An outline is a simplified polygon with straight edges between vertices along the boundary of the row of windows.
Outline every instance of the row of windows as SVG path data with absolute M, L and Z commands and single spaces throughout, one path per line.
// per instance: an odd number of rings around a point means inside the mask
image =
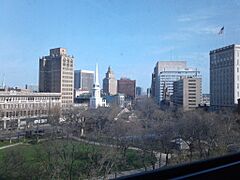
M 188 83 L 188 85 L 196 85 L 196 83 Z
M 73 76 L 61 76 L 64 78 L 69 79 L 73 79 Z
M 26 101 L 32 101 L 37 100 L 35 101 L 40 100 L 38 101 L 43 100 L 50 100 L 48 99 L 53 100 L 58 100 L 61 98 L 57 97 L 0 97 L 0 101 L 5 101 L 9 102 L 13 101 L 17 101 L 21 100 Z
M 61 73 L 68 75 L 73 75 L 73 72 L 71 71 L 64 71 Z
M 62 103 L 65 104 L 72 104 L 72 100 L 63 100 Z
M 71 91 L 72 93 L 73 89 L 71 88 L 62 88 L 62 92 L 67 91 Z M 62 94 L 64 94 L 63 92 Z
M 64 65 L 62 69 L 64 70 L 68 70 L 73 72 L 73 68 L 71 67 L 67 67 L 66 69 L 66 65 L 65 67 Z
M 31 110 L 27 111 L 15 111 L 5 112 L 1 112 L 0 115 L 1 118 L 6 117 L 18 117 L 31 116 L 46 115 L 47 115 L 48 111 L 47 113 L 47 110 Z
M 73 99 L 73 97 L 71 96 L 62 96 L 62 100 L 66 99 Z M 64 101 L 62 101 L 62 102 L 63 102 Z
M 49 105 L 53 106 L 51 105 L 56 105 L 56 103 L 52 104 L 54 103 L 49 104 L 51 103 L 32 103 L 30 104 L 0 104 L 0 110 L 3 109 L 9 109 L 18 108 L 22 109 L 27 108 L 41 108 L 48 107 Z

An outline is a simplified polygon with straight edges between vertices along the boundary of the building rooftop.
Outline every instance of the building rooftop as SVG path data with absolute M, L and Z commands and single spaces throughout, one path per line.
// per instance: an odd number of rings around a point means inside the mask
M 223 51 L 231 49 L 234 47 L 240 48 L 240 45 L 236 44 L 231 44 L 233 45 L 230 45 L 223 47 L 210 51 L 210 55 L 211 54 Z

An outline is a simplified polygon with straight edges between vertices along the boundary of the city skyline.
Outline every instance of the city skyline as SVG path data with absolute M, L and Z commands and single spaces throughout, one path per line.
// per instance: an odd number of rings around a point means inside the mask
M 110 65 L 115 72 L 116 80 L 123 76 L 137 80 L 137 86 L 143 87 L 145 91 L 151 84 L 151 75 L 153 67 L 157 61 L 166 60 L 183 60 L 188 62 L 189 67 L 197 67 L 201 72 L 203 80 L 203 93 L 209 93 L 209 51 L 231 44 L 239 44 L 240 40 L 239 30 L 240 26 L 230 21 L 234 15 L 236 19 L 240 16 L 237 12 L 240 5 L 239 1 L 233 1 L 229 3 L 214 0 L 197 2 L 181 1 L 182 2 L 170 1 L 100 1 L 90 1 L 71 1 L 71 3 L 64 1 L 0 1 L 0 19 L 1 25 L 0 34 L 2 35 L 0 45 L 0 61 L 1 65 L 0 70 L 0 81 L 5 73 L 5 85 L 22 87 L 26 84 L 38 84 L 38 57 L 47 53 L 50 48 L 64 47 L 68 49 L 70 55 L 75 56 L 75 65 L 74 69 L 86 69 L 93 70 L 95 63 L 99 64 L 100 79 L 103 80 L 106 69 Z M 224 26 L 224 34 L 218 35 L 219 30 Z M 54 13 L 50 13 L 52 8 L 60 9 Z

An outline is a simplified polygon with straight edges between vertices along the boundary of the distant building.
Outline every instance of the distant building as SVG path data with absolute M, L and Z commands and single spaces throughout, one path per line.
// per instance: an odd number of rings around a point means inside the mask
M 82 89 L 80 90 L 91 92 L 92 90 L 92 89 L 94 82 L 94 71 L 84 70 L 75 70 L 74 73 L 74 89 Z
M 50 55 L 46 56 L 43 56 L 43 57 L 39 59 L 39 92 L 48 92 L 61 93 L 61 97 L 62 107 L 65 107 L 70 105 L 73 104 L 74 88 L 74 84 L 73 80 L 74 76 L 73 65 L 73 57 L 70 57 L 67 53 L 67 49 L 63 48 L 56 48 L 54 49 L 50 49 Z
M 92 97 L 90 99 L 90 108 L 93 109 L 97 109 L 98 107 L 102 107 L 106 106 L 106 101 L 102 99 L 101 95 L 100 84 L 99 86 L 98 70 L 98 65 L 96 65 L 95 77 L 95 81 L 93 85 L 92 92 Z
M 136 96 L 141 96 L 142 94 L 142 88 L 140 87 L 136 87 Z
M 126 78 L 122 78 L 119 80 L 117 80 L 117 85 L 118 93 L 122 93 L 125 94 L 125 95 L 127 99 L 131 99 L 131 100 L 135 99 L 136 93 L 136 80 L 131 80 Z
M 8 89 L 4 91 L 0 91 L 0 129 L 20 129 L 33 126 L 37 124 L 47 123 L 48 121 L 49 112 L 54 108 L 61 108 L 61 93 L 35 93 L 24 90 L 16 89 Z
M 151 93 L 151 98 L 152 96 L 159 105 L 163 99 L 164 86 L 165 87 L 167 87 L 170 97 L 173 93 L 173 82 L 178 80 L 182 77 L 201 77 L 200 73 L 197 69 L 189 68 L 188 69 L 186 61 L 158 61 L 154 69 L 152 76 Z
M 108 70 L 106 74 L 106 76 L 103 80 L 103 93 L 107 94 L 108 95 L 113 95 L 117 94 L 117 82 L 115 78 L 114 74 L 109 65 Z
M 183 78 L 173 83 L 173 94 L 172 98 L 173 104 L 177 106 L 178 107 L 182 107 L 184 111 L 185 110 L 191 110 L 197 108 L 201 103 L 201 78 L 192 77 L 194 78 L 188 77 L 183 77 Z
M 73 105 L 89 107 L 90 99 L 92 95 L 93 94 L 88 91 L 88 90 L 76 89 L 74 91 L 74 102 L 75 104 Z
M 125 105 L 125 98 L 124 94 L 121 94 L 119 93 L 115 95 L 108 96 L 104 97 L 106 98 L 106 103 L 111 105 L 115 105 L 123 108 Z
M 25 87 L 25 89 L 29 90 L 33 92 L 38 92 L 39 90 L 38 86 L 36 85 L 30 85 L 26 84 Z
M 147 88 L 147 96 L 148 98 L 151 97 L 151 88 Z
M 232 107 L 238 104 L 238 100 L 240 97 L 240 45 L 233 44 L 233 45 L 228 46 L 214 50 L 210 51 L 210 104 L 213 108 L 216 107 L 216 108 L 221 107 Z
M 210 94 L 202 94 L 201 105 L 211 106 L 210 105 Z

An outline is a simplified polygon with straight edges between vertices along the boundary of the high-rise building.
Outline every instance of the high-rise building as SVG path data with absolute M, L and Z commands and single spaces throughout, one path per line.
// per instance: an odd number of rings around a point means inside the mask
M 151 88 L 147 88 L 147 97 L 150 98 L 151 96 Z
M 122 93 L 125 94 L 125 95 L 127 99 L 131 99 L 131 100 L 135 99 L 136 93 L 136 80 L 131 80 L 127 78 L 122 78 L 119 80 L 117 80 L 117 85 L 118 93 Z
M 182 77 L 201 77 L 200 73 L 197 69 L 189 68 L 188 69 L 186 61 L 158 61 L 155 66 L 154 71 L 152 75 L 151 94 L 151 98 L 152 96 L 159 105 L 163 99 L 164 93 L 164 88 L 167 88 L 170 97 L 173 93 L 173 82 L 178 80 Z
M 141 96 L 142 94 L 142 88 L 140 87 L 136 87 L 136 96 Z
M 43 57 L 39 59 L 39 92 L 50 92 L 61 93 L 61 99 L 62 107 L 65 107 L 72 104 L 73 102 L 73 95 L 74 97 L 73 88 L 74 84 L 73 80 L 74 76 L 73 63 L 74 60 L 72 56 L 67 55 L 67 49 L 63 48 L 56 48 L 54 49 L 50 49 L 50 55 L 46 56 L 43 56 Z
M 201 103 L 201 78 L 193 77 L 184 77 L 179 80 L 174 82 L 173 85 L 173 90 L 172 101 L 175 106 L 184 108 L 182 109 L 184 110 L 190 110 L 194 109 L 200 105 Z
M 99 107 L 106 106 L 106 101 L 101 98 L 101 94 L 100 91 L 101 91 L 99 82 L 98 73 L 98 66 L 96 63 L 95 78 L 95 79 L 92 90 L 92 97 L 90 99 L 90 108 L 93 109 L 97 109 Z
M 217 108 L 220 107 L 229 107 L 233 106 L 238 103 L 238 98 L 240 98 L 240 45 L 235 45 L 235 44 L 228 46 L 210 51 L 210 105 Z
M 106 74 L 106 76 L 103 80 L 103 92 L 107 94 L 108 95 L 113 95 L 117 94 L 117 82 L 114 75 L 113 71 L 111 69 L 109 65 L 108 70 Z
M 80 90 L 91 92 L 92 90 L 92 89 L 94 82 L 94 71 L 84 70 L 75 70 L 74 73 L 74 89 L 82 89 Z

